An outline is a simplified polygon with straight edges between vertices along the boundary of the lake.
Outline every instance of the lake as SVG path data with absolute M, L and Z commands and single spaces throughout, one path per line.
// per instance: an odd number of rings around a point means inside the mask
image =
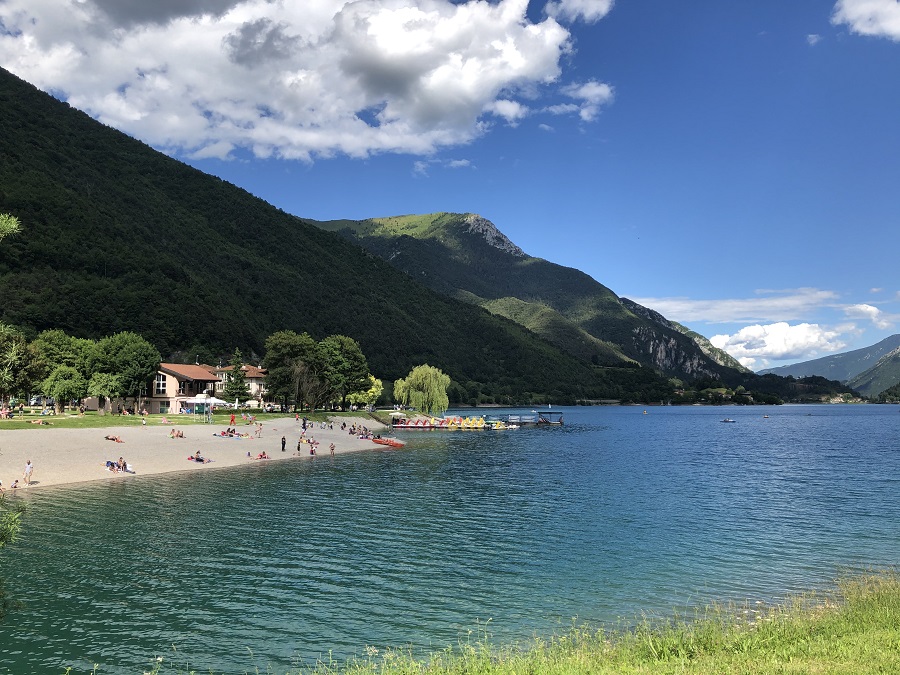
M 242 468 L 113 481 L 28 492 L 24 538 L 0 558 L 8 588 L 27 605 L 0 625 L 0 673 L 89 673 L 96 663 L 100 673 L 142 673 L 159 654 L 178 666 L 232 673 L 267 669 L 364 654 L 366 647 L 410 646 L 422 654 L 488 633 L 496 644 L 565 631 L 573 622 L 627 624 L 640 615 L 663 616 L 714 601 L 776 601 L 788 594 L 830 586 L 836 576 L 900 563 L 900 411 L 893 405 L 760 407 L 622 407 L 564 408 L 565 426 L 501 431 L 406 431 L 404 449 L 252 465 Z

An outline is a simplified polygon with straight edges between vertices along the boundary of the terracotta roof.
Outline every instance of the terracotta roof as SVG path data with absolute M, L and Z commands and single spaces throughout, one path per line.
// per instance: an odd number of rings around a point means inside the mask
M 159 370 L 165 373 L 182 379 L 194 381 L 206 381 L 213 382 L 219 379 L 213 372 L 202 366 L 191 364 L 160 363 Z
M 262 378 L 266 376 L 268 370 L 251 365 L 243 365 L 241 369 L 248 378 Z M 233 368 L 233 366 L 229 365 L 215 369 L 217 373 L 230 372 Z

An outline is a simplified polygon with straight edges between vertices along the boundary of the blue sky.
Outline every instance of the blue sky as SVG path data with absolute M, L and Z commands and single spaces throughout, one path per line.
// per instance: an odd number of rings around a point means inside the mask
M 756 2 L 621 0 L 498 1 L 392 0 L 273 2 L 266 0 L 0 0 L 0 65 L 101 120 L 297 215 L 317 219 L 355 218 L 441 211 L 474 212 L 486 217 L 527 253 L 584 271 L 617 293 L 651 307 L 705 335 L 756 370 L 875 344 L 900 326 L 900 202 L 900 4 L 895 0 Z

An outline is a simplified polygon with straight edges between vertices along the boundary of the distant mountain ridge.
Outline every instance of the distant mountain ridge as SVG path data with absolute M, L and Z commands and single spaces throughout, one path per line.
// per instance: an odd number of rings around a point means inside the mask
M 820 376 L 845 383 L 852 388 L 867 396 L 874 396 L 900 382 L 900 367 L 896 350 L 900 349 L 900 334 L 895 334 L 871 346 L 839 354 L 832 355 L 795 364 L 760 371 L 759 374 L 775 374 L 781 376 L 792 376 L 796 378 L 812 376 Z
M 851 378 L 846 384 L 867 397 L 874 397 L 900 383 L 900 346 L 880 358 L 873 367 Z
M 688 379 L 725 376 L 747 370 L 699 336 L 648 309 L 624 299 L 583 272 L 528 255 L 491 222 L 475 214 L 439 213 L 359 220 L 309 221 L 329 231 L 341 233 L 421 282 L 442 293 L 478 305 L 518 323 L 571 354 L 597 365 L 620 365 L 631 362 L 659 370 L 669 376 Z

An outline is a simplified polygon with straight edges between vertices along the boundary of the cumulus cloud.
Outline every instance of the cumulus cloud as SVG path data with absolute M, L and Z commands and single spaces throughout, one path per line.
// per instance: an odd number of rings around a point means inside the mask
M 814 46 L 820 42 L 823 36 L 816 34 L 808 34 L 806 37 L 807 45 Z
M 900 41 L 900 3 L 896 0 L 839 0 L 835 5 L 831 20 L 832 24 L 837 25 L 846 24 L 854 32 L 864 35 L 888 38 L 895 41 Z
M 878 329 L 887 329 L 891 327 L 892 323 L 879 308 L 869 304 L 863 303 L 847 306 L 844 310 L 847 316 L 854 318 L 861 318 L 870 320 Z
M 226 157 L 243 148 L 257 156 L 309 160 L 339 153 L 360 158 L 383 151 L 427 155 L 440 148 L 468 143 L 490 130 L 490 116 L 499 116 L 512 126 L 530 114 L 568 114 L 590 122 L 612 98 L 612 87 L 597 81 L 567 86 L 562 71 L 563 57 L 572 51 L 570 35 L 560 20 L 597 20 L 610 10 L 610 0 L 561 0 L 544 20 L 534 23 L 525 15 L 529 0 L 306 0 L 300 3 L 265 0 L 88 0 L 3 0 L 0 4 L 0 65 L 47 91 L 51 91 L 102 121 L 164 150 L 199 157 Z M 565 99 L 575 99 L 565 110 L 548 108 Z
M 548 15 L 565 20 L 576 20 L 581 19 L 588 23 L 596 22 L 605 16 L 612 8 L 614 0 L 556 0 L 548 3 L 545 9 Z
M 791 325 L 785 321 L 772 324 L 746 326 L 733 335 L 713 335 L 709 341 L 715 346 L 726 351 L 747 367 L 764 366 L 773 360 L 808 359 L 827 353 L 838 351 L 847 345 L 840 337 L 848 327 L 832 329 L 825 328 L 817 324 L 803 323 Z
M 732 323 L 752 323 L 796 321 L 824 306 L 834 306 L 838 298 L 836 292 L 813 288 L 801 288 L 777 291 L 769 290 L 757 290 L 757 297 L 724 299 L 698 300 L 681 297 L 653 298 L 631 298 L 642 305 L 654 309 L 670 319 L 681 322 Z

